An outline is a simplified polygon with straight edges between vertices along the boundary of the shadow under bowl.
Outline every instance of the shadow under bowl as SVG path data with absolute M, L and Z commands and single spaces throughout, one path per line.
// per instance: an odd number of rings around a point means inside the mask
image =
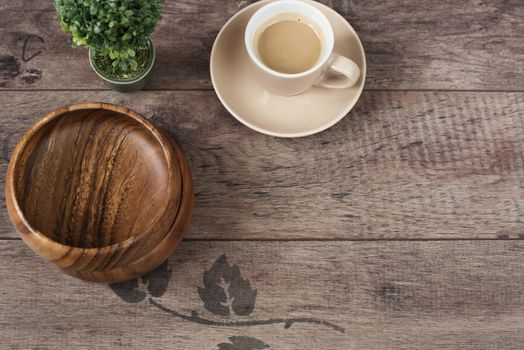
M 176 144 L 147 120 L 138 114 L 120 106 L 103 103 L 82 103 L 63 107 L 49 114 L 37 123 L 24 135 L 15 149 L 9 165 L 6 181 L 6 196 L 9 215 L 19 235 L 37 254 L 57 265 L 67 273 L 85 280 L 111 283 L 125 281 L 139 276 L 155 268 L 168 258 L 182 239 L 190 220 L 194 200 L 191 175 L 187 162 Z

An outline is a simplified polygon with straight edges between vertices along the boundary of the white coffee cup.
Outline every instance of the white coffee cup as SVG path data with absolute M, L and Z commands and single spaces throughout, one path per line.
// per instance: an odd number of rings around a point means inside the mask
M 245 45 L 249 56 L 253 64 L 257 78 L 266 89 L 280 95 L 291 96 L 303 93 L 315 85 L 326 88 L 349 88 L 356 84 L 360 76 L 360 70 L 357 64 L 348 58 L 334 53 L 334 35 L 332 27 L 325 15 L 315 7 L 305 2 L 297 0 L 278 0 L 262 7 L 253 15 L 247 25 L 245 32 Z M 323 41 L 323 45 L 319 60 L 314 66 L 306 71 L 295 74 L 287 74 L 276 71 L 266 66 L 256 54 L 255 43 L 255 37 L 259 28 L 275 17 L 290 13 L 297 13 L 309 19 L 319 31 Z M 343 77 L 343 79 L 336 79 L 332 76 Z

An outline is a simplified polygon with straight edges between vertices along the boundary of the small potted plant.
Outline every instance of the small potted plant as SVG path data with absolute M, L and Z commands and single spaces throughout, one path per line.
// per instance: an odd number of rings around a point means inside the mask
M 107 86 L 114 90 L 124 92 L 136 91 L 143 88 L 149 76 L 155 61 L 155 51 L 150 36 L 161 17 L 160 11 L 163 0 L 55 0 L 55 7 L 60 17 L 62 29 L 71 32 L 73 47 L 82 46 L 89 47 L 89 60 L 94 71 L 103 79 Z

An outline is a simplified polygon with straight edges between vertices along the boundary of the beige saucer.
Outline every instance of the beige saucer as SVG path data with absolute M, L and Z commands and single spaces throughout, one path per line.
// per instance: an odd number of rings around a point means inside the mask
M 335 52 L 348 57 L 360 66 L 362 74 L 355 87 L 347 89 L 333 89 L 314 87 L 305 93 L 298 96 L 289 97 L 279 96 L 267 91 L 254 79 L 251 64 L 244 45 L 244 31 L 251 16 L 262 6 L 275 0 L 264 0 L 246 7 L 233 16 L 224 26 L 217 37 L 212 50 L 210 67 L 213 86 L 221 102 L 232 115 L 245 125 L 264 134 L 280 137 L 300 137 L 315 134 L 332 126 L 342 119 L 352 108 L 360 96 L 364 86 L 366 71 L 365 54 L 361 43 L 355 31 L 341 15 L 325 5 L 309 0 L 304 0 L 315 6 L 325 14 L 331 23 L 335 34 Z

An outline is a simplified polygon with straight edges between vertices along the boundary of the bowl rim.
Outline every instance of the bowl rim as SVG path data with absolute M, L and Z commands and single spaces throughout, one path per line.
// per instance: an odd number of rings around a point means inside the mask
M 6 176 L 6 200 L 9 206 L 8 198 L 10 196 L 13 212 L 17 214 L 17 218 L 25 226 L 36 241 L 35 243 L 41 246 L 45 246 L 48 253 L 38 250 L 42 253 L 55 257 L 49 261 L 56 261 L 76 250 L 81 250 L 81 255 L 93 256 L 113 253 L 116 249 L 123 248 L 127 250 L 138 242 L 142 235 L 132 236 L 122 241 L 99 247 L 78 247 L 66 245 L 50 238 L 31 225 L 25 215 L 24 211 L 20 208 L 18 199 L 16 194 L 14 181 L 15 169 L 21 154 L 25 149 L 29 140 L 39 132 L 45 125 L 69 112 L 73 111 L 95 109 L 103 109 L 115 112 L 130 118 L 138 122 L 154 135 L 161 147 L 162 147 L 169 171 L 168 186 L 168 191 L 172 190 L 174 181 L 173 164 L 178 171 L 181 181 L 182 187 L 182 173 L 178 161 L 173 161 L 176 156 L 176 151 L 169 149 L 169 142 L 166 138 L 153 123 L 135 111 L 119 105 L 105 102 L 82 102 L 69 104 L 51 111 L 32 125 L 23 135 L 17 144 L 12 154 L 10 159 Z M 182 194 L 180 190 L 176 212 L 173 218 L 174 223 L 178 215 L 181 204 Z M 164 212 L 169 209 L 169 201 L 164 208 Z M 25 234 L 19 234 L 25 240 Z M 166 230 L 164 237 L 168 234 L 169 230 Z M 30 245 L 34 248 L 34 243 Z M 148 233 L 152 231 L 145 231 Z

